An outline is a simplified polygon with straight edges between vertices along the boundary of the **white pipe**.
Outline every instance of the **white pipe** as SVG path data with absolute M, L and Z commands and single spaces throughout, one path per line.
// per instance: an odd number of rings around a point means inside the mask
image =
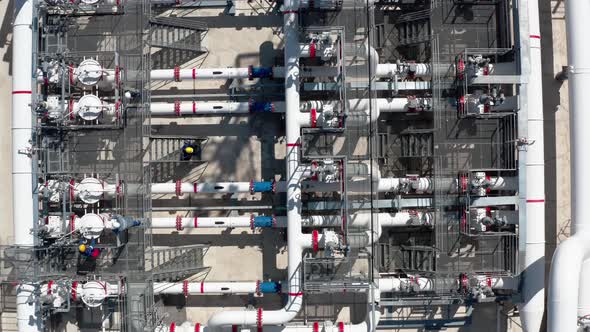
M 151 228 L 183 228 L 181 229 L 190 228 L 242 228 L 251 227 L 251 216 L 246 217 L 188 217 L 180 218 L 176 217 L 168 218 L 160 217 L 162 218 L 151 218 Z
M 250 102 L 229 102 L 217 101 L 205 102 L 189 101 L 179 102 L 170 103 L 162 102 L 153 102 L 149 105 L 152 116 L 182 116 L 212 114 L 246 114 L 251 112 L 250 107 Z M 408 98 L 376 98 L 375 101 L 378 108 L 379 112 L 409 112 L 413 111 L 408 106 Z M 369 99 L 350 99 L 348 103 L 350 112 L 368 112 Z M 310 101 L 305 104 L 313 106 L 306 106 L 305 111 L 310 111 L 310 108 L 318 107 L 317 111 L 320 112 L 322 105 L 333 102 L 327 101 Z M 271 102 L 274 113 L 285 113 L 285 105 L 283 101 Z M 379 113 L 375 113 L 372 117 L 374 122 L 377 118 Z M 430 105 L 430 99 L 425 99 L 426 103 Z
M 288 242 L 288 301 L 283 309 L 263 312 L 261 308 L 256 311 L 227 311 L 214 314 L 209 320 L 207 326 L 216 327 L 231 325 L 255 325 L 259 327 L 266 325 L 277 325 L 284 324 L 292 320 L 300 312 L 302 305 L 301 270 L 302 257 L 301 228 L 301 180 L 303 171 L 299 165 L 300 128 L 298 123 L 300 99 L 299 92 L 299 73 L 298 8 L 299 4 L 298 0 L 285 0 L 283 5 L 284 17 L 284 34 L 285 48 L 284 55 L 286 68 L 285 73 L 286 134 L 287 145 L 286 166 L 287 182 L 287 210 L 288 226 L 287 230 Z
M 182 294 L 187 295 L 210 294 L 253 294 L 258 292 L 258 286 L 259 282 L 245 282 L 227 281 L 225 282 L 185 282 L 187 283 L 180 282 L 176 283 L 168 282 L 155 282 L 153 286 L 154 290 L 154 295 L 161 295 Z
M 253 216 L 221 217 L 167 217 L 151 218 L 151 228 L 178 228 L 182 229 L 189 228 L 249 228 L 253 227 L 254 214 Z M 403 211 L 395 213 L 373 213 L 373 220 L 378 220 L 382 227 L 390 227 L 428 225 L 432 224 L 432 215 L 429 213 L 416 211 L 414 212 Z M 317 216 L 302 217 L 302 225 L 308 227 L 338 227 L 342 226 L 343 218 L 337 215 L 317 215 Z M 355 228 L 365 228 L 371 223 L 371 214 L 366 212 L 359 212 L 346 219 L 348 223 L 348 227 Z M 281 228 L 287 227 L 287 218 L 283 216 L 276 216 L 274 227 Z
M 526 211 L 525 250 L 523 272 L 523 305 L 520 310 L 525 331 L 540 331 L 544 313 L 545 283 L 545 186 L 544 159 L 544 139 L 542 81 L 541 45 L 540 37 L 538 1 L 527 1 L 528 9 L 529 58 L 521 61 L 530 61 L 530 72 L 527 85 L 528 97 L 527 139 L 532 143 L 527 146 L 526 163 Z
M 587 97 L 590 86 L 590 68 L 587 64 L 587 57 L 590 51 L 587 34 L 587 19 L 590 14 L 590 3 L 586 1 L 570 1 L 565 4 L 566 16 L 566 25 L 568 48 L 568 69 L 570 116 L 571 192 L 572 201 L 571 206 L 572 231 L 574 235 L 560 244 L 554 254 L 550 273 L 548 303 L 548 331 L 576 331 L 578 327 L 578 318 L 589 314 L 590 305 L 588 297 L 590 292 L 587 279 L 590 269 L 590 224 L 587 213 L 587 205 L 590 200 L 590 194 L 588 188 L 590 181 L 587 176 L 587 166 L 590 161 L 590 153 L 587 146 L 590 136 L 588 129 L 590 122 L 590 114 L 586 111 Z
M 13 25 L 12 46 L 12 66 L 13 70 L 12 81 L 12 176 L 13 190 L 12 194 L 14 245 L 19 246 L 30 247 L 34 246 L 34 238 L 31 230 L 34 222 L 34 206 L 33 202 L 34 192 L 31 155 L 32 123 L 32 77 L 33 35 L 32 31 L 33 15 L 33 5 L 31 0 L 16 0 L 14 6 L 16 14 Z M 20 284 L 17 288 L 16 298 L 17 324 L 19 332 L 34 332 L 42 330 L 42 325 L 38 315 L 38 307 L 34 297 L 35 286 L 31 284 Z

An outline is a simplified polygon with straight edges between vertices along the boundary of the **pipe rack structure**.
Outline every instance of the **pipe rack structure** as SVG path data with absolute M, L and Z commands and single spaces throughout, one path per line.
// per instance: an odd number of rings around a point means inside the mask
M 276 332 L 374 332 L 378 329 L 443 329 L 475 323 L 469 316 L 460 321 L 449 315 L 458 306 L 517 304 L 524 332 L 540 332 L 544 313 L 545 191 L 542 78 L 538 3 L 523 0 L 476 1 L 470 4 L 426 2 L 396 5 L 370 0 L 283 0 L 283 4 L 170 0 L 16 0 L 12 42 L 12 196 L 14 243 L 1 250 L 0 261 L 15 268 L 1 279 L 16 285 L 16 329 L 20 332 L 67 328 L 56 316 L 80 308 L 90 308 L 104 330 L 171 332 Z M 583 167 L 590 158 L 583 145 L 589 140 L 583 94 L 590 86 L 590 70 L 583 65 L 590 50 L 583 37 L 584 15 L 590 14 L 589 3 L 567 1 L 567 16 L 572 135 L 573 236 L 558 247 L 551 267 L 547 319 L 548 331 L 573 331 L 590 326 L 590 286 L 583 279 L 590 268 L 590 248 L 583 207 L 590 184 Z M 242 309 L 219 308 L 206 316 L 175 323 L 165 314 L 168 296 L 185 296 L 187 305 L 203 305 L 188 297 L 207 297 L 207 307 L 236 294 Z M 243 242 L 263 250 L 265 265 L 233 252 L 223 259 L 241 260 L 241 277 L 228 272 L 221 281 L 208 271 L 225 268 L 215 256 L 223 250 L 243 249 Z M 350 320 L 314 316 L 303 304 L 349 307 Z M 268 268 L 269 251 L 286 248 L 286 266 Z M 416 320 L 401 316 L 399 308 L 422 307 Z M 384 41 L 382 31 L 397 31 L 397 38 Z M 357 307 L 367 311 L 364 319 L 355 321 Z M 250 14 L 233 17 L 236 9 L 247 8 Z M 224 7 L 220 17 L 209 16 L 215 7 Z M 463 19 L 446 21 L 450 11 Z M 176 15 L 187 7 L 196 14 Z M 339 303 L 350 296 L 354 303 Z M 206 17 L 197 13 L 207 6 Z

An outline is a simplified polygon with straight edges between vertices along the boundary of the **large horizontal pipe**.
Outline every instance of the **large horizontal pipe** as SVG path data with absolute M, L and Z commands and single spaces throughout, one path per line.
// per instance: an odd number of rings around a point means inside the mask
M 263 113 L 268 112 L 285 113 L 285 105 L 283 101 L 269 102 L 256 102 L 252 101 L 244 102 L 218 102 L 176 101 L 171 103 L 157 102 L 150 103 L 150 111 L 153 116 L 183 116 L 209 114 L 234 114 Z M 410 107 L 407 98 L 379 98 L 375 100 L 380 112 L 414 112 L 415 110 Z M 368 99 L 350 99 L 348 102 L 350 112 L 366 112 L 369 108 L 368 103 Z M 323 105 L 331 102 L 315 101 L 309 101 L 301 108 L 305 111 L 310 112 L 312 108 L 321 112 Z
M 348 223 L 348 227 L 357 228 L 366 228 L 373 221 L 378 221 L 382 227 L 429 225 L 432 223 L 432 215 L 429 213 L 414 211 L 403 211 L 396 213 L 373 213 L 371 219 L 371 213 L 366 213 L 362 212 L 354 214 L 347 218 L 335 215 L 325 215 L 302 217 L 302 225 L 308 227 L 341 227 L 344 221 Z M 252 215 L 248 216 L 226 217 L 180 217 L 182 216 L 151 218 L 151 228 L 174 228 L 178 230 L 188 228 L 258 228 L 275 227 L 280 228 L 287 227 L 286 217 L 282 216 L 259 216 Z
M 409 275 L 404 277 L 386 277 L 375 280 L 378 285 L 376 299 L 380 297 L 379 293 L 386 293 L 390 292 L 401 293 L 431 292 L 436 290 L 435 280 L 430 278 L 417 275 Z M 316 332 L 320 331 L 327 332 L 362 332 L 373 331 L 367 322 L 356 324 L 338 322 L 334 324 L 314 323 L 306 325 L 301 325 L 293 324 L 278 326 L 265 326 L 263 331 L 274 332 Z M 480 289 L 501 290 L 514 290 L 518 289 L 518 278 L 506 277 L 476 275 L 470 278 L 460 278 L 456 280 L 449 280 L 450 284 L 455 283 L 457 287 L 464 287 Z M 220 331 L 229 332 L 233 327 L 216 327 L 213 329 L 203 324 L 188 321 L 181 324 L 172 323 L 165 326 L 160 326 L 155 329 L 156 332 L 194 332 L 192 331 L 205 332 Z M 256 309 L 262 317 L 263 309 Z M 374 313 L 378 319 L 379 311 Z M 241 328 L 249 329 L 248 325 Z M 368 312 L 368 316 L 373 315 Z
M 186 282 L 154 282 L 154 295 L 171 295 L 182 294 L 186 296 L 204 294 L 251 294 L 274 293 L 278 293 L 282 290 L 280 282 L 264 282 L 260 281 L 244 282 L 231 281 L 217 282 Z

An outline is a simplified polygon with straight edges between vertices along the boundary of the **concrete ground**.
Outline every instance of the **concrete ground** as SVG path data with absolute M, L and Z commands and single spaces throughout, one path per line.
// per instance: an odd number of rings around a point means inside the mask
M 555 246 L 569 235 L 570 216 L 569 211 L 569 125 L 567 95 L 567 82 L 560 83 L 553 78 L 567 62 L 563 1 L 540 1 L 541 11 L 544 84 L 546 156 L 546 195 L 547 267 Z M 279 233 L 273 230 L 255 234 L 239 235 L 239 231 L 181 231 L 192 235 L 180 237 L 168 231 L 155 240 L 161 245 L 193 243 L 205 237 L 218 245 L 211 248 L 205 259 L 205 265 L 213 267 L 207 277 L 207 281 L 273 279 L 278 278 L 284 273 L 286 259 Z M 212 161 L 199 176 L 205 180 L 247 181 L 251 179 L 268 179 L 272 172 L 263 172 L 252 165 L 259 165 L 263 157 L 264 133 L 268 130 L 263 123 L 251 124 L 246 118 L 234 117 L 230 119 L 213 117 L 198 121 L 193 119 L 184 120 L 180 123 L 210 136 L 210 144 L 204 152 L 204 157 Z M 275 33 L 276 28 L 241 28 L 227 27 L 220 29 L 211 29 L 206 38 L 206 44 L 212 52 L 202 62 L 202 67 L 225 66 L 245 66 L 259 62 L 260 45 L 265 41 L 271 42 L 274 48 L 280 48 L 281 40 Z M 0 114 L 0 172 L 6 176 L 0 177 L 0 187 L 4 189 L 0 205 L 1 230 L 0 245 L 11 243 L 12 219 L 10 164 L 10 88 L 0 89 L 0 98 L 5 109 Z M 264 303 L 266 307 L 279 306 L 278 297 L 268 296 L 261 299 L 242 297 L 229 298 L 223 297 L 190 299 L 187 307 L 179 306 L 184 299 L 167 299 L 164 303 L 168 312 L 179 321 L 186 319 L 204 323 L 213 312 L 231 308 L 242 308 L 248 303 Z M 472 326 L 448 331 L 498 331 L 520 331 L 519 320 L 507 318 L 502 311 L 498 323 L 496 307 L 490 305 L 477 307 Z M 10 1 L 1 1 L 0 12 L 3 16 L 0 31 L 0 86 L 10 87 L 10 42 L 11 18 Z M 265 7 L 254 1 L 252 6 L 241 1 L 236 15 L 249 15 L 266 11 Z M 10 313 L 2 313 L 1 332 L 13 329 Z M 207 82 L 199 88 L 218 88 L 224 82 Z M 280 144 L 275 144 L 275 159 L 282 159 Z M 204 125 L 222 125 L 216 134 L 206 133 L 212 126 Z M 216 11 L 199 11 L 199 15 L 217 16 Z M 342 310 L 339 319 L 347 319 L 348 310 Z M 211 307 L 210 303 L 223 303 L 223 308 Z M 252 133 L 260 134 L 256 138 Z

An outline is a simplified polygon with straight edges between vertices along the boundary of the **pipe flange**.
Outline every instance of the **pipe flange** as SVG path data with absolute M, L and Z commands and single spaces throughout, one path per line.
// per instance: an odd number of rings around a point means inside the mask
M 174 103 L 174 112 L 176 116 L 181 116 L 181 104 L 179 100 L 175 100 Z
M 318 252 L 319 248 L 319 234 L 317 230 L 313 230 L 312 233 L 312 248 L 314 252 Z
M 115 119 L 118 120 L 121 118 L 121 112 L 122 104 L 120 100 L 117 100 L 115 103 L 114 107 L 115 109 Z
M 72 178 L 69 182 L 69 192 L 70 200 L 73 201 L 75 200 L 75 180 L 73 179 Z
M 260 290 L 260 286 L 261 282 L 260 280 L 256 280 L 256 284 L 255 293 L 258 297 L 259 296 L 262 294 Z
M 182 194 L 182 184 L 181 180 L 177 180 L 175 184 L 175 192 L 177 196 L 181 196 Z
M 54 281 L 53 280 L 49 280 L 47 286 L 47 295 L 51 295 L 52 293 L 52 287 L 54 283 Z
M 175 82 L 181 82 L 180 73 L 180 68 L 179 66 L 175 66 L 173 70 L 173 73 Z
M 183 230 L 182 219 L 181 215 L 177 215 L 176 217 L 175 226 L 177 231 L 181 231 Z
M 182 291 L 183 289 L 183 293 L 186 299 L 187 296 L 188 298 L 189 292 L 189 284 L 187 280 L 184 280 L 183 282 Z
M 257 328 L 258 332 L 262 332 L 263 326 L 263 310 L 262 308 L 258 308 L 257 311 L 257 319 L 256 324 L 257 322 Z
M 78 300 L 77 299 L 77 293 L 78 281 L 74 281 L 73 283 L 72 281 L 71 292 L 71 299 L 74 301 Z

